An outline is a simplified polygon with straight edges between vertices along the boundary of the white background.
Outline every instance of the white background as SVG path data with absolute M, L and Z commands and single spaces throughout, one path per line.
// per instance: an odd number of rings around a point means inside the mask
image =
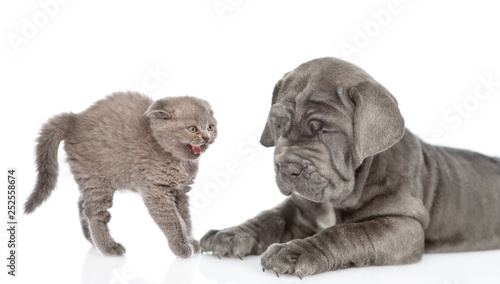
M 210 101 L 219 122 L 219 139 L 201 159 L 201 168 L 191 194 L 195 237 L 199 238 L 210 229 L 236 225 L 283 200 L 275 184 L 271 150 L 257 144 L 270 105 L 272 89 L 281 76 L 301 63 L 318 57 L 333 56 L 349 60 L 367 71 L 392 92 L 398 100 L 408 128 L 428 142 L 474 150 L 491 155 L 499 155 L 500 86 L 490 87 L 488 97 L 475 98 L 476 89 L 487 95 L 480 78 L 500 83 L 500 27 L 499 6 L 493 1 L 289 1 L 206 0 L 202 1 L 62 1 L 35 1 L 5 1 L 0 4 L 0 84 L 2 92 L 1 133 L 1 168 L 6 182 L 7 168 L 16 167 L 18 180 L 18 206 L 26 199 L 35 182 L 34 152 L 35 140 L 40 127 L 49 117 L 65 111 L 79 112 L 110 93 L 126 89 L 143 90 L 154 99 L 166 96 L 193 95 Z M 10 283 L 393 283 L 499 283 L 500 251 L 428 255 L 415 265 L 350 269 L 308 277 L 301 282 L 294 277 L 283 276 L 279 279 L 272 273 L 262 273 L 259 257 L 219 260 L 210 255 L 198 255 L 188 259 L 177 259 L 168 248 L 167 241 L 149 216 L 139 196 L 129 193 L 116 193 L 110 226 L 112 235 L 127 248 L 127 256 L 119 258 L 102 257 L 82 236 L 77 211 L 78 192 L 61 149 L 58 186 L 48 201 L 31 216 L 19 216 L 17 279 L 6 275 L 7 233 L 1 229 L 0 267 L 1 283 Z M 6 211 L 6 190 L 0 196 L 1 209 Z M 458 114 L 455 108 L 465 103 L 466 113 Z M 351 45 L 352 55 L 342 49 Z

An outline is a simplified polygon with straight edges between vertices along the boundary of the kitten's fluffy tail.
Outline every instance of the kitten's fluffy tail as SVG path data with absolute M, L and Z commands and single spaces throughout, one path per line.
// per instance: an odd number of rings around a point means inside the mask
M 37 140 L 36 153 L 36 163 L 38 175 L 36 184 L 34 189 L 24 206 L 25 214 L 30 214 L 48 198 L 56 185 L 58 174 L 58 161 L 57 157 L 59 144 L 64 138 L 69 125 L 69 121 L 75 115 L 70 113 L 63 113 L 52 118 L 45 124 L 44 124 Z

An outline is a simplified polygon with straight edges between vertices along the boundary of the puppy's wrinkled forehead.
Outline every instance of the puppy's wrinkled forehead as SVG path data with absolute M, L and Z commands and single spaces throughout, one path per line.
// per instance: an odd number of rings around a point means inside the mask
M 334 101 L 342 105 L 346 103 L 345 98 L 348 89 L 362 82 L 374 79 L 363 70 L 354 65 L 336 58 L 319 58 L 305 63 L 288 73 L 278 82 L 273 99 L 273 104 L 280 103 L 288 107 L 299 108 L 304 104 L 311 101 L 326 105 L 330 104 Z

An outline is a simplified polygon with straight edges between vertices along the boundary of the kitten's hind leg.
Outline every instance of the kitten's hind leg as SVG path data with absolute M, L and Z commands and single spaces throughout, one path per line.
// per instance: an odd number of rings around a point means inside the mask
M 79 211 L 79 215 L 81 224 L 82 231 L 85 237 L 93 246 L 94 244 L 91 237 L 88 221 L 84 214 L 83 199 L 81 196 L 78 202 Z
M 120 244 L 115 242 L 109 233 L 108 222 L 110 221 L 111 215 L 108 210 L 108 209 L 112 207 L 112 202 L 114 190 L 107 188 L 88 188 L 83 190 L 83 208 L 84 216 L 87 217 L 89 227 L 92 240 L 94 244 L 102 254 L 110 256 L 122 256 L 125 252 L 125 248 Z
M 154 187 L 143 190 L 141 194 L 151 216 L 167 238 L 169 246 L 175 255 L 182 257 L 189 257 L 196 249 L 190 241 L 187 225 L 177 207 L 175 195 L 170 195 L 167 189 L 163 188 Z

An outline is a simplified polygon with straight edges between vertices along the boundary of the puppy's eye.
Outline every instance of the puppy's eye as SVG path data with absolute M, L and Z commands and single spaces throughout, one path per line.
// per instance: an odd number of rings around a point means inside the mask
M 191 126 L 186 129 L 191 133 L 195 133 L 197 130 L 198 129 L 194 126 Z
M 309 127 L 311 131 L 311 133 L 315 134 L 319 132 L 323 129 L 323 123 L 321 121 L 315 120 L 311 120 L 309 123 Z
M 208 129 L 209 131 L 213 131 L 214 129 L 214 125 L 210 124 L 212 125 L 209 125 Z

